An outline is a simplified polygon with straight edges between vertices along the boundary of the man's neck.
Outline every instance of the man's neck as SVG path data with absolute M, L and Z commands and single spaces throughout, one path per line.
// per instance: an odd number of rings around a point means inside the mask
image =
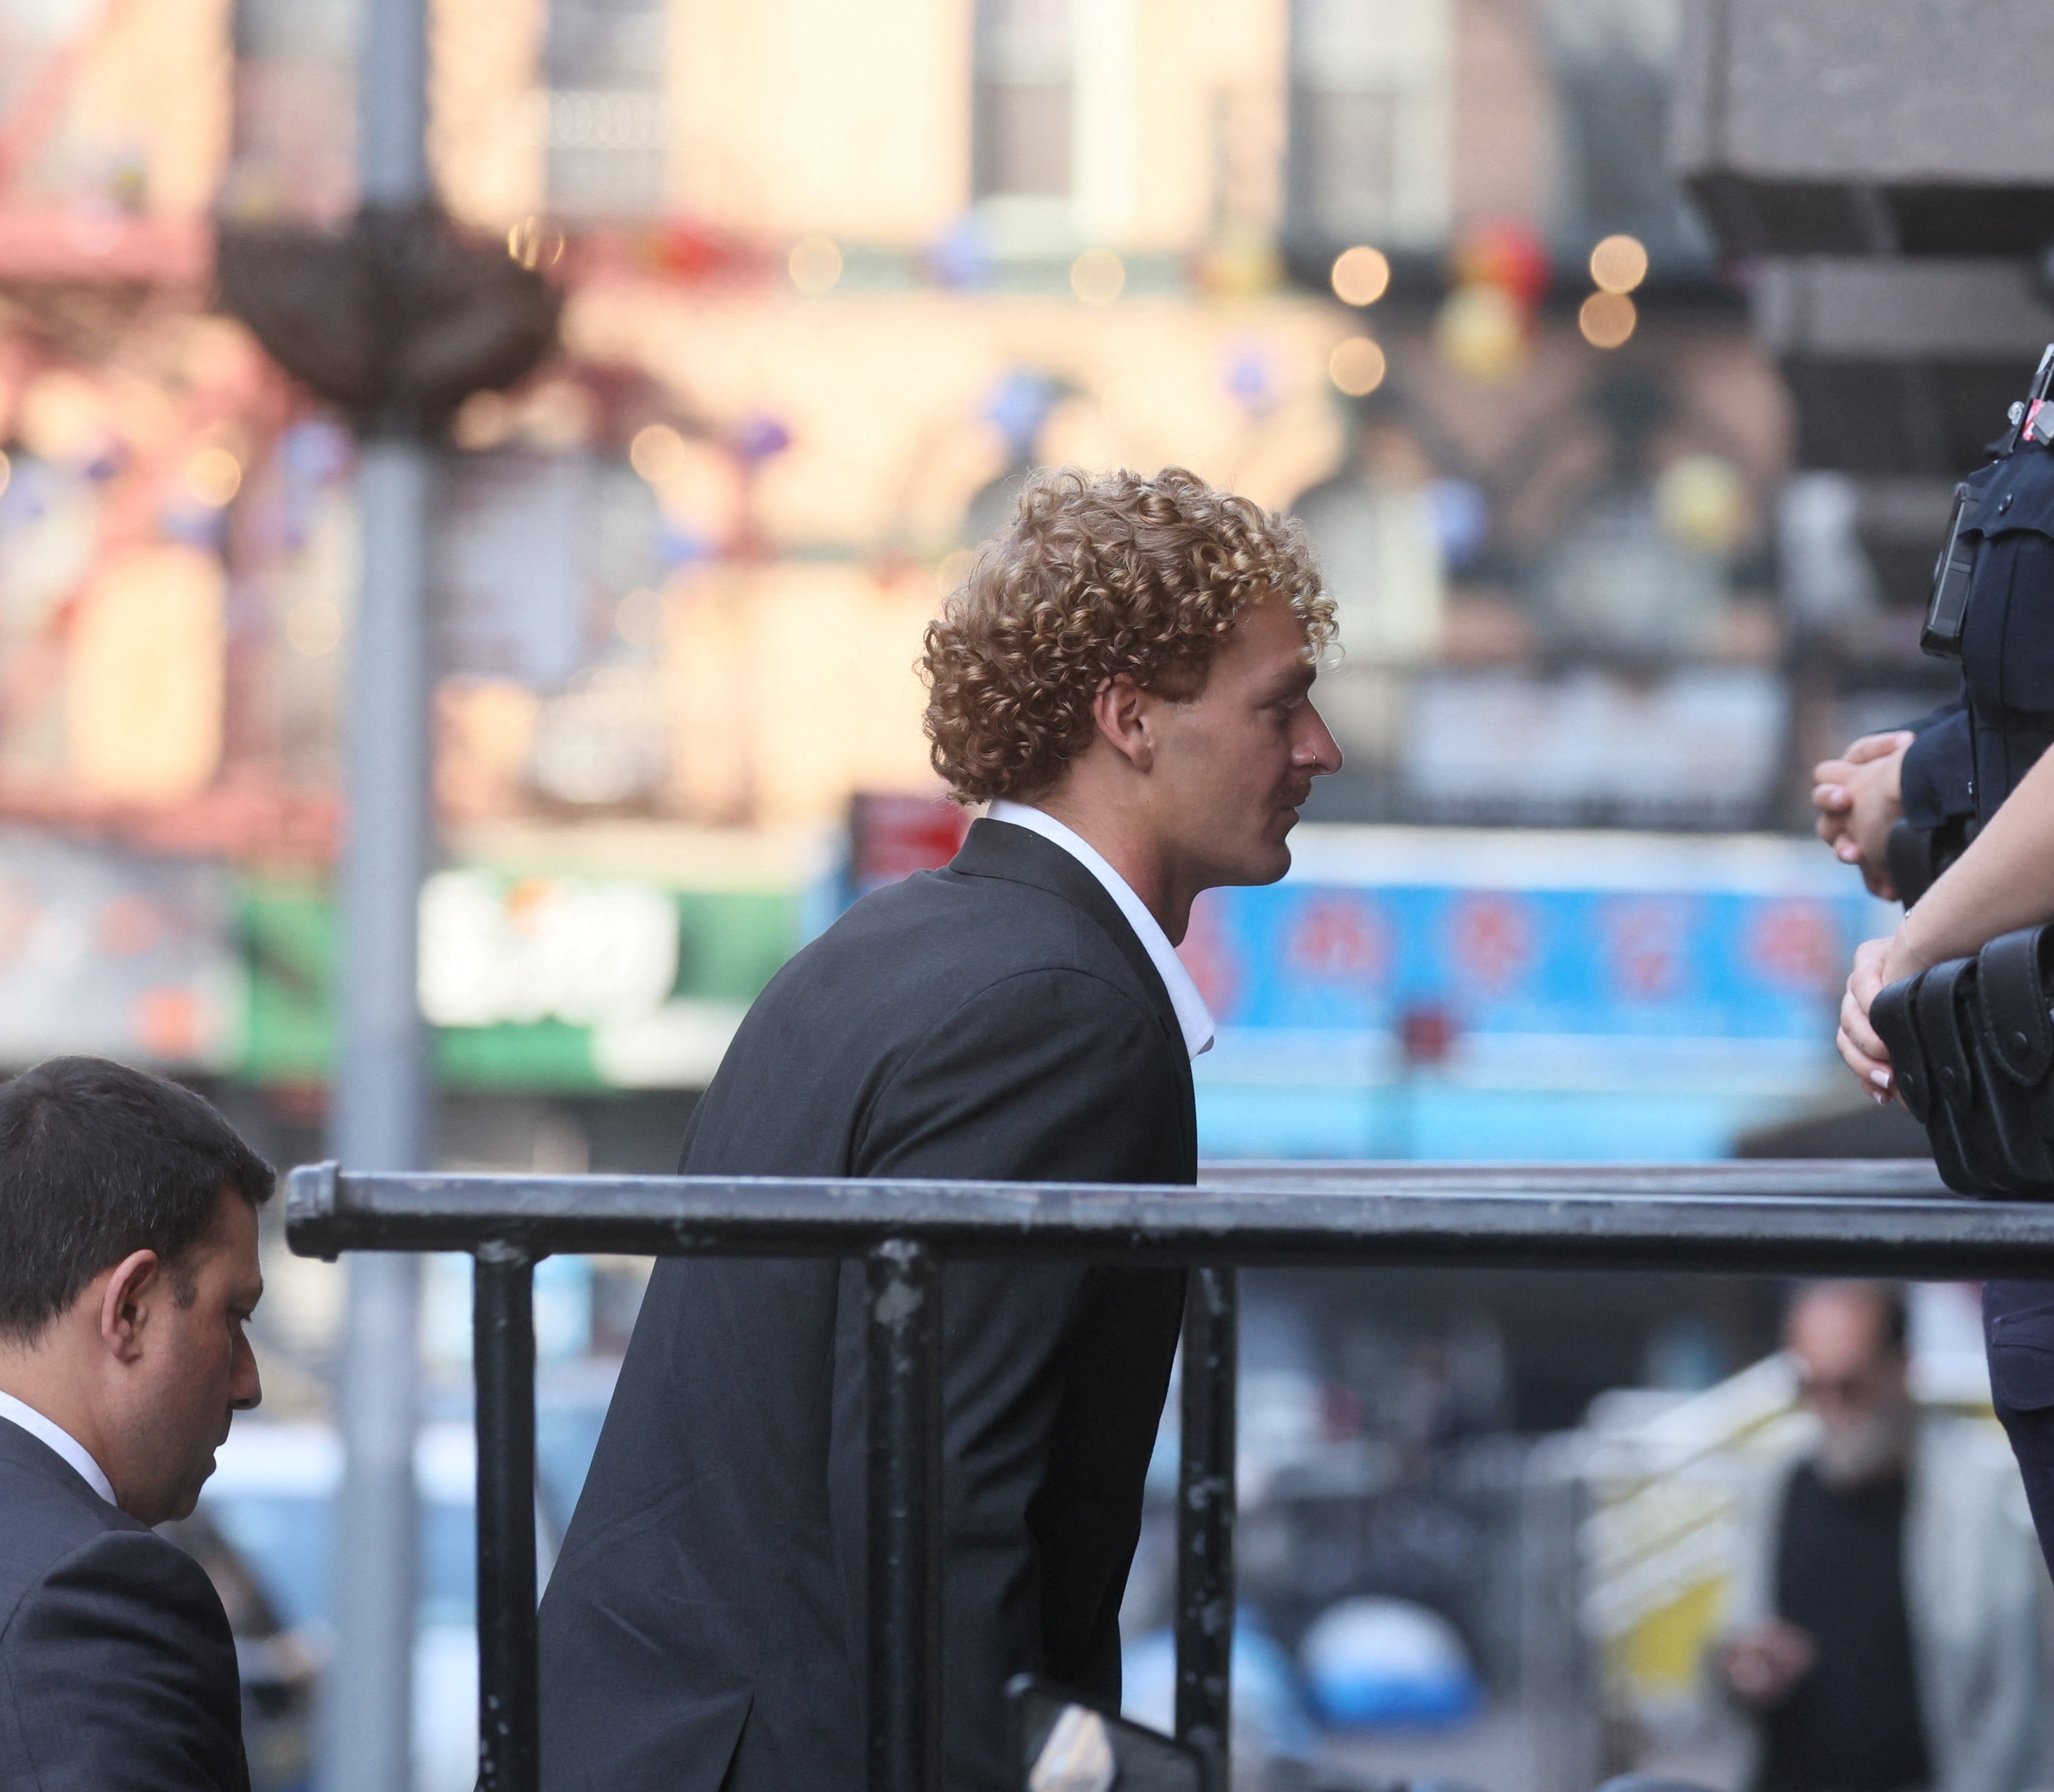
M 1173 945 L 1180 945 L 1188 929 L 1190 909 L 1197 891 L 1180 891 L 1166 863 L 1159 845 L 1136 816 L 1111 806 L 1081 800 L 1072 791 L 1063 789 L 1036 800 L 1029 805 L 1063 823 L 1088 843 L 1123 879 L 1160 926 Z
M 0 1389 L 62 1430 L 104 1468 L 108 1460 L 104 1440 L 89 1401 L 79 1398 L 73 1381 L 47 1350 L 0 1350 Z

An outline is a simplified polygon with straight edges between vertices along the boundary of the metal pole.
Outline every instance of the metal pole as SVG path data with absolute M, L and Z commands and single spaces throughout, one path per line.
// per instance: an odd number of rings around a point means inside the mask
M 537 1563 L 534 1496 L 535 1405 L 532 1263 L 525 1252 L 503 1244 L 489 1243 L 478 1248 L 474 1267 L 474 1358 L 477 1459 L 478 1614 L 480 1673 L 478 1792 L 535 1792 L 537 1786 Z
M 366 434 L 357 472 L 362 582 L 352 636 L 346 784 L 348 835 L 340 879 L 340 944 L 335 983 L 339 1040 L 332 1148 L 352 1170 L 423 1169 L 429 1149 L 432 1074 L 416 996 L 415 921 L 429 843 L 426 584 L 433 470 L 431 450 L 401 421 Z M 340 1362 L 341 1412 L 346 1465 L 336 1529 L 336 1649 L 327 1688 L 321 1771 L 324 1792 L 404 1792 L 411 1784 L 411 1702 L 417 1547 L 414 1454 L 418 1385 L 419 1266 L 412 1258 L 379 1256 L 352 1263 Z M 360 201 L 367 208 L 404 210 L 427 198 L 425 0 L 365 0 L 357 74 Z
M 427 151 L 428 47 L 426 0 L 363 0 L 363 26 L 359 49 L 356 104 L 359 204 L 370 209 L 406 209 L 423 202 L 431 192 Z
M 341 938 L 336 981 L 340 1057 L 335 1093 L 335 1149 L 352 1169 L 419 1169 L 428 1157 L 431 1074 L 416 995 L 415 921 L 427 847 L 425 641 L 423 625 L 431 472 L 427 450 L 417 442 L 392 439 L 365 442 L 358 471 L 364 578 L 355 631 L 350 695 L 348 844 L 341 876 Z M 336 1651 L 329 1684 L 324 1784 L 329 1792 L 402 1792 L 411 1785 L 411 1688 L 417 1548 L 413 1460 L 419 1373 L 419 1264 L 414 1258 L 376 1256 L 352 1263 L 340 1366 L 345 1472 L 337 1526 Z
M 868 1792 L 938 1792 L 941 1786 L 941 1580 L 942 1283 L 939 1263 L 926 1245 L 892 1239 L 876 1245 L 868 1258 L 866 1298 L 868 1345 Z
M 1207 1759 L 1214 1792 L 1227 1792 L 1230 1778 L 1231 1653 L 1235 1607 L 1233 1542 L 1236 1506 L 1236 1432 L 1238 1360 L 1238 1277 L 1234 1268 L 1205 1267 L 1191 1273 L 1182 1335 L 1180 1465 L 1178 1518 L 1175 1734 Z

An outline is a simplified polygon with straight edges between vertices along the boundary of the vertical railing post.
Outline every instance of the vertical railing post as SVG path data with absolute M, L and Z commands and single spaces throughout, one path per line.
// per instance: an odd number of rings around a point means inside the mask
M 894 1239 L 876 1246 L 868 1258 L 865 1307 L 868 1341 L 868 1792 L 938 1792 L 941 1786 L 941 1575 L 942 1283 L 939 1263 L 925 1244 Z
M 1226 1792 L 1230 1770 L 1231 1652 L 1235 1608 L 1233 1538 L 1236 1504 L 1236 1428 L 1238 1326 L 1237 1271 L 1229 1267 L 1195 1269 L 1190 1276 L 1182 1336 L 1180 1466 L 1178 1512 L 1175 1727 L 1177 1736 L 1208 1758 L 1215 1792 Z
M 479 1792 L 536 1792 L 538 1786 L 534 1362 L 532 1260 L 524 1251 L 505 1243 L 489 1240 L 478 1248 L 474 1268 L 474 1358 L 477 1465 L 478 1630 L 479 1653 Z

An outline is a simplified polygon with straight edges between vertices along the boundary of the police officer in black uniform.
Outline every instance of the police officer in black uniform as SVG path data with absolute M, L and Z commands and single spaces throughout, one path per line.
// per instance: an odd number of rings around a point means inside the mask
M 2014 407 L 1993 460 L 1958 486 L 1949 541 L 1941 556 L 1922 643 L 1929 652 L 1960 660 L 1963 694 L 1957 703 L 1911 725 L 1916 737 L 1903 751 L 1899 780 L 1902 816 L 1889 831 L 1887 879 L 1865 863 L 1871 887 L 1891 886 L 1908 907 L 1963 850 L 2054 740 L 2054 344 L 2048 347 L 2026 399 Z M 2043 1551 L 2054 1564 L 2054 1283 L 1990 1281 L 1984 1287 L 1984 1317 L 1994 1405 L 2021 1464 Z

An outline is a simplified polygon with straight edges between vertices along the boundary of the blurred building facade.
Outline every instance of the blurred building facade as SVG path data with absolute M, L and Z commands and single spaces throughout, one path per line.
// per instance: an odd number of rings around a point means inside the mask
M 1305 517 L 1343 609 L 1344 657 L 1322 690 L 1351 765 L 1315 800 L 1320 821 L 1755 828 L 1788 815 L 1793 751 L 1839 725 L 1779 594 L 1777 544 L 1792 428 L 1784 385 L 1662 162 L 1675 0 L 907 0 L 854 11 L 818 0 L 437 0 L 431 145 L 451 212 L 566 289 L 561 353 L 517 390 L 474 398 L 453 425 L 436 562 L 438 788 L 446 865 L 424 898 L 424 998 L 454 1087 L 561 1094 L 701 1086 L 743 1004 L 836 899 L 840 828 L 856 792 L 935 793 L 918 725 L 919 631 L 1032 465 L 1183 466 Z M 352 209 L 352 8 L 338 0 L 117 0 L 105 6 L 4 0 L 0 45 L 0 817 L 60 830 L 126 889 L 167 853 L 211 879 L 230 975 L 108 1015 L 106 1049 L 261 1084 L 311 1114 L 322 1081 L 337 721 L 355 576 L 351 437 L 210 306 L 214 221 L 339 223 Z M 1812 556 L 1869 603 L 1851 531 Z M 54 901 L 15 881 L 22 935 Z M 163 1014 L 195 1016 L 174 1051 Z

